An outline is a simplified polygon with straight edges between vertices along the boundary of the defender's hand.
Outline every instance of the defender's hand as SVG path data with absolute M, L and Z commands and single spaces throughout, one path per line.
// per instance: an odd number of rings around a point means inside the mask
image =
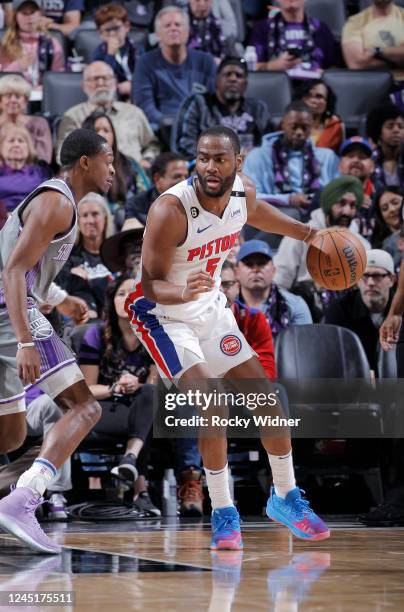
M 36 347 L 28 347 L 17 350 L 16 358 L 17 364 L 18 375 L 24 385 L 34 384 L 40 375 L 40 357 Z
M 400 330 L 402 322 L 402 317 L 397 315 L 388 315 L 384 322 L 380 328 L 379 333 L 380 344 L 385 351 L 392 349 L 397 342 L 399 337 Z

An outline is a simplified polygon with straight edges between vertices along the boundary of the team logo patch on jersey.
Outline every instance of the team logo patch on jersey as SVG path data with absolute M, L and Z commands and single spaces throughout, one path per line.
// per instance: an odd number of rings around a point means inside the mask
M 239 353 L 242 347 L 241 340 L 236 336 L 231 334 L 225 336 L 220 343 L 220 349 L 224 354 L 229 356 L 233 356 Z
M 193 218 L 197 218 L 199 215 L 199 209 L 196 207 L 191 207 L 190 209 L 190 213 L 192 217 Z
M 30 314 L 29 315 L 30 320 L 29 321 L 30 329 L 32 336 L 33 340 L 44 340 L 50 338 L 54 332 L 52 327 L 46 317 L 39 313 L 35 309 L 30 317 Z

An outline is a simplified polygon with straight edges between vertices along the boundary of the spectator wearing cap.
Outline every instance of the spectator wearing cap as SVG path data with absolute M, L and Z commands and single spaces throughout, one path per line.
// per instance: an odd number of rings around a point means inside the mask
M 135 218 L 127 219 L 124 223 L 121 231 L 105 239 L 101 244 L 100 251 L 101 261 L 107 269 L 114 273 L 126 274 L 135 277 L 137 273 L 141 256 L 141 251 L 144 228 Z
M 271 130 L 272 126 L 267 106 L 265 102 L 256 98 L 244 97 L 248 83 L 248 70 L 246 61 L 242 58 L 228 57 L 223 59 L 218 67 L 216 81 L 216 89 L 214 93 L 193 94 L 183 102 L 178 112 L 173 126 L 172 139 L 175 149 L 189 158 L 195 158 L 197 140 L 202 131 L 216 125 L 223 125 L 232 129 L 239 135 L 242 151 L 245 155 L 254 146 L 260 146 L 262 135 Z
M 272 250 L 266 242 L 259 240 L 249 240 L 242 245 L 237 255 L 236 275 L 240 285 L 240 292 L 239 299 L 241 304 L 245 304 L 249 307 L 262 311 L 265 315 L 271 328 L 272 334 L 275 337 L 284 329 L 292 325 L 312 324 L 312 318 L 308 306 L 302 298 L 278 287 L 273 280 L 276 269 L 274 264 Z
M 370 7 L 350 17 L 345 24 L 342 33 L 342 48 L 345 61 L 349 69 L 354 69 L 383 68 L 389 70 L 393 67 L 395 79 L 401 81 L 404 77 L 404 55 L 403 51 L 404 37 L 404 9 L 398 6 L 391 0 L 373 0 Z
M 41 0 L 13 0 L 12 6 L 14 13 L 10 24 L 2 38 L 0 49 L 0 63 L 4 72 L 20 72 L 34 88 L 41 85 L 43 74 L 47 71 L 64 71 L 64 57 L 62 48 L 58 40 L 43 33 L 42 23 Z
M 190 30 L 188 14 L 179 7 L 168 6 L 158 12 L 155 21 L 155 32 L 159 40 L 159 48 L 146 53 L 140 56 L 136 64 L 134 79 L 134 96 L 136 104 L 144 111 L 153 129 L 156 130 L 172 123 L 180 105 L 184 99 L 192 93 L 208 91 L 213 91 L 216 71 L 216 67 L 213 57 L 208 53 L 186 48 Z
M 364 274 L 358 284 L 358 289 L 351 291 L 338 300 L 331 303 L 325 311 L 324 316 L 324 323 L 336 325 L 349 329 L 358 335 L 365 350 L 371 370 L 377 372 L 378 343 L 379 339 L 379 329 L 388 313 L 392 299 L 392 292 L 396 279 L 393 259 L 389 253 L 380 249 L 372 249 L 367 252 L 367 265 Z
M 329 300 L 334 298 L 334 292 L 320 290 L 318 294 L 314 282 L 307 269 L 306 258 L 308 248 L 306 244 L 289 237 L 284 237 L 281 242 L 275 258 L 276 271 L 274 278 L 277 285 L 284 289 L 297 291 L 304 297 L 311 308 L 312 315 L 318 321 L 323 307 Z M 361 207 L 364 197 L 362 184 L 357 178 L 350 176 L 336 178 L 322 190 L 320 198 L 320 207 L 311 213 L 310 226 L 320 230 L 331 226 L 347 227 L 358 235 L 358 226 L 355 221 L 358 209 Z M 366 249 L 370 249 L 370 243 L 361 237 Z
M 234 264 L 227 259 L 223 265 L 221 275 L 221 290 L 225 295 L 227 299 L 227 304 L 231 309 L 234 315 L 239 328 L 250 345 L 257 354 L 259 360 L 269 379 L 275 380 L 277 376 L 272 332 L 267 319 L 263 312 L 259 309 L 249 307 L 239 300 L 240 284 L 236 276 L 236 268 Z
M 377 187 L 388 186 L 392 186 L 404 188 L 404 153 L 403 149 L 404 127 L 404 117 L 401 111 L 393 104 L 385 104 L 377 107 L 370 112 L 367 119 L 367 134 L 369 138 L 375 146 L 372 157 L 375 165 L 373 179 Z
M 282 130 L 263 136 L 261 146 L 252 150 L 247 156 L 244 163 L 244 172 L 252 178 L 256 184 L 257 196 L 279 206 L 289 206 L 297 209 L 297 216 L 307 216 L 307 209 L 310 205 L 313 195 L 335 178 L 338 174 L 338 158 L 334 152 L 329 149 L 313 147 L 310 136 L 313 123 L 313 119 L 310 110 L 302 101 L 297 100 L 289 104 L 285 111 L 281 124 Z
M 375 224 L 374 204 L 375 194 L 375 188 L 372 178 L 374 170 L 374 163 L 372 158 L 373 150 L 371 144 L 366 139 L 359 136 L 353 136 L 342 143 L 340 150 L 340 160 L 339 169 L 341 176 L 353 176 L 357 178 L 361 181 L 364 192 L 364 197 L 362 205 L 358 212 L 357 221 L 359 228 L 359 233 L 366 238 L 370 240 L 374 230 Z
M 119 95 L 123 99 L 129 99 L 131 92 L 131 88 L 132 76 L 134 71 L 137 52 L 135 45 L 128 36 L 130 29 L 130 24 L 127 11 L 123 5 L 112 3 L 103 6 L 97 10 L 94 17 L 98 32 L 103 42 L 96 48 L 93 54 L 93 61 L 99 60 L 105 62 L 111 66 L 117 80 L 117 87 Z
M 127 200 L 125 207 L 125 219 L 135 218 L 143 225 L 145 225 L 148 212 L 152 203 L 165 191 L 180 182 L 187 179 L 189 175 L 188 163 L 185 157 L 177 153 L 165 152 L 158 156 L 153 163 L 151 169 L 151 173 L 153 184 L 151 188 Z
M 292 3 L 288 0 L 278 0 L 279 8 L 274 8 L 270 10 L 268 18 L 255 24 L 250 39 L 250 44 L 255 46 L 260 69 L 287 71 L 292 78 L 318 78 L 324 70 L 336 64 L 336 42 L 331 32 L 326 24 L 306 14 L 304 10 L 304 0 L 296 0 Z
M 295 98 L 303 101 L 309 108 L 312 114 L 313 119 L 313 123 L 311 131 L 311 137 L 313 144 L 317 147 L 323 147 L 331 149 L 337 154 L 344 139 L 345 133 L 345 127 L 343 122 L 339 116 L 335 114 L 336 97 L 332 89 L 323 81 L 317 79 L 305 81 L 297 89 Z

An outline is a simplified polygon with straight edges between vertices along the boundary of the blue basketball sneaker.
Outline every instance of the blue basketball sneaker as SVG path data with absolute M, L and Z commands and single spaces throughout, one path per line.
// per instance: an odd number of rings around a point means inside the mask
M 211 520 L 212 528 L 211 550 L 242 550 L 243 546 L 240 528 L 240 518 L 235 506 L 228 506 L 230 507 L 218 508 L 213 511 Z
M 330 531 L 325 524 L 314 512 L 309 506 L 309 502 L 301 497 L 301 491 L 297 486 L 288 493 L 285 499 L 275 494 L 274 487 L 271 487 L 270 497 L 267 504 L 266 513 L 269 518 L 288 527 L 297 538 L 316 541 L 327 539 L 330 535 Z

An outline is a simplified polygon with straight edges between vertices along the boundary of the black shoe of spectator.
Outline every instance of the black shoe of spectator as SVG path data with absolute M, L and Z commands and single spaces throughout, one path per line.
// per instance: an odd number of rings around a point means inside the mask
M 161 512 L 153 503 L 147 491 L 142 491 L 144 492 L 139 493 L 138 497 L 134 503 L 135 507 L 139 509 L 147 514 L 151 516 L 157 517 L 161 517 Z
M 391 503 L 383 503 L 376 507 L 366 514 L 361 517 L 362 522 L 371 527 L 381 527 L 404 526 L 404 505 L 395 505 Z
M 136 457 L 131 453 L 127 453 L 129 454 L 124 455 L 117 466 L 113 467 L 110 473 L 121 480 L 134 482 L 138 479 L 138 471 L 136 467 Z

